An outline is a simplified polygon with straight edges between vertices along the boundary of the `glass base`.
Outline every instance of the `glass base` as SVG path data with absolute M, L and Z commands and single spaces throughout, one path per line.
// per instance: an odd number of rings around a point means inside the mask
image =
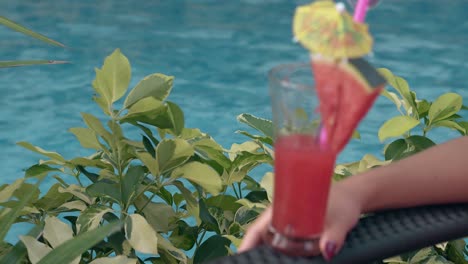
M 317 256 L 321 254 L 319 246 L 319 241 L 320 237 L 318 236 L 310 238 L 305 238 L 289 237 L 283 234 L 278 233 L 271 225 L 267 231 L 264 235 L 264 240 L 266 244 L 279 251 L 285 254 L 293 256 Z

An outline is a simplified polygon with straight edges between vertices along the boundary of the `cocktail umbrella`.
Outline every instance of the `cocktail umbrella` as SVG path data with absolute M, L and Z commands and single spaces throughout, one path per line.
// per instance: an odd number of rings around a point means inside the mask
M 294 38 L 312 53 L 334 58 L 356 58 L 361 57 L 367 54 L 371 51 L 373 42 L 372 38 L 368 32 L 367 24 L 355 22 L 350 14 L 344 10 L 344 5 L 340 3 L 335 5 L 334 1 L 322 0 L 316 1 L 310 4 L 297 7 L 293 21 L 293 28 Z
M 385 84 L 385 79 L 366 61 L 361 58 L 372 50 L 372 37 L 369 35 L 367 25 L 363 23 L 354 21 L 344 8 L 344 5 L 325 0 L 298 7 L 294 16 L 293 27 L 295 39 L 311 51 L 311 61 L 319 103 L 319 109 L 322 119 L 323 130 L 320 134 L 320 140 L 337 152 L 341 151 L 351 137 L 358 124 L 366 114 Z M 359 20 L 364 19 L 366 7 L 361 13 Z M 368 3 L 368 1 L 359 0 L 359 3 Z M 359 4 L 359 9 L 363 8 L 363 4 Z

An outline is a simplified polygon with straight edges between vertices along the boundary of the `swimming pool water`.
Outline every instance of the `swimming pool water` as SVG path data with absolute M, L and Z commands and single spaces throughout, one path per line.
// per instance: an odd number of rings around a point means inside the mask
M 148 74 L 158 72 L 176 76 L 175 85 L 170 99 L 180 105 L 185 112 L 187 127 L 197 127 L 208 133 L 225 147 L 247 139 L 233 133 L 244 126 L 236 122 L 236 116 L 245 112 L 270 119 L 270 108 L 266 76 L 267 70 L 275 65 L 286 62 L 307 60 L 308 56 L 304 49 L 291 41 L 291 19 L 295 6 L 306 1 L 276 0 L 249 0 L 227 1 L 206 0 L 128 1 L 95 0 L 72 1 L 31 0 L 13 1 L 0 1 L 0 13 L 7 17 L 66 44 L 70 48 L 64 49 L 51 47 L 0 26 L 0 60 L 27 59 L 50 59 L 69 60 L 73 64 L 50 66 L 0 69 L 0 165 L 2 169 L 0 184 L 10 182 L 23 175 L 22 170 L 35 163 L 41 157 L 15 145 L 16 141 L 28 141 L 45 149 L 60 152 L 67 158 L 87 154 L 66 129 L 82 125 L 80 111 L 102 116 L 100 110 L 91 99 L 93 92 L 91 85 L 95 67 L 101 67 L 104 57 L 119 47 L 132 63 L 132 85 Z M 465 51 L 468 40 L 468 2 L 463 0 L 383 0 L 381 4 L 369 14 L 368 21 L 375 38 L 374 54 L 370 59 L 376 66 L 388 68 L 407 79 L 420 97 L 432 100 L 442 93 L 450 91 L 458 92 L 467 100 L 466 75 L 468 55 Z M 363 140 L 351 142 L 339 158 L 339 162 L 359 160 L 366 152 L 380 156 L 381 145 L 376 135 L 385 118 L 398 114 L 394 106 L 381 97 L 359 128 Z M 456 132 L 440 130 L 431 135 L 439 142 L 458 136 Z

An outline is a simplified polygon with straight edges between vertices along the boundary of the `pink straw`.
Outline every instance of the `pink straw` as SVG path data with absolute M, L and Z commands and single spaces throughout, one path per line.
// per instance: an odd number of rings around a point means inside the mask
M 320 147 L 326 147 L 328 143 L 328 135 L 326 130 L 324 126 L 321 126 L 319 130 L 319 143 Z
M 363 23 L 364 22 L 367 11 L 368 10 L 369 0 L 358 0 L 358 2 L 355 8 L 354 19 L 357 22 Z

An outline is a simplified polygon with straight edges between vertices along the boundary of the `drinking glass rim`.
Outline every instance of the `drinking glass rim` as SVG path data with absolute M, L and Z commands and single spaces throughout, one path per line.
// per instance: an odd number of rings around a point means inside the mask
M 306 90 L 314 87 L 314 85 L 301 83 L 299 82 L 294 82 L 285 78 L 282 78 L 281 75 L 282 72 L 287 72 L 288 69 L 292 74 L 293 69 L 308 68 L 310 69 L 310 63 L 306 62 L 291 62 L 289 63 L 285 63 L 275 66 L 268 71 L 268 76 L 269 80 L 281 84 L 281 87 L 297 90 Z M 310 71 L 311 76 L 313 71 Z

